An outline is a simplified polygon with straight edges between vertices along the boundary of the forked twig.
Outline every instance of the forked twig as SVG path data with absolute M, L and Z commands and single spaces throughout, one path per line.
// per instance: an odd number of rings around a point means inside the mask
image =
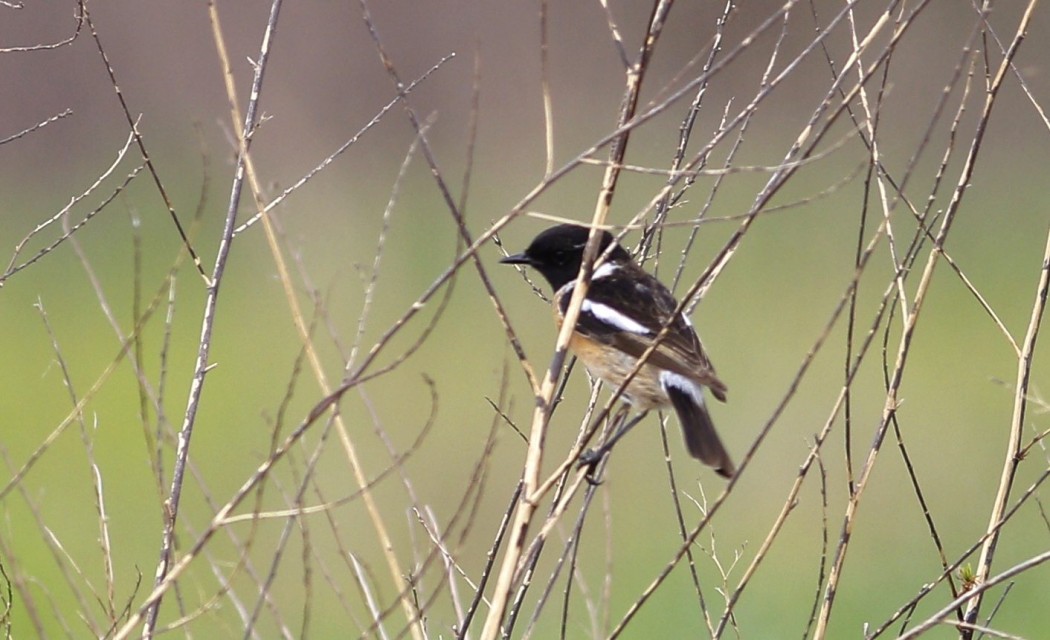
M 99 204 L 74 225 L 67 229 L 56 239 L 19 264 L 19 256 L 27 244 L 42 231 L 66 218 L 73 207 L 94 192 L 107 178 L 113 174 L 125 156 L 133 140 L 133 136 L 129 134 L 128 138 L 109 167 L 101 173 L 87 189 L 80 194 L 70 199 L 68 204 L 46 220 L 36 225 L 15 247 L 8 265 L 3 274 L 0 274 L 0 288 L 12 276 L 35 263 L 57 248 L 90 221 L 124 191 L 145 166 L 140 165 L 131 171 L 117 188 Z

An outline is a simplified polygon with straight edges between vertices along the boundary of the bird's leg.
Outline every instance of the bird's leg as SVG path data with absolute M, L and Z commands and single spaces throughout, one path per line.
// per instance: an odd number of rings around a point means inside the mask
M 628 422 L 624 422 L 630 407 L 625 403 L 617 413 L 614 423 L 620 425 L 609 438 L 609 439 L 596 449 L 590 449 L 582 453 L 580 457 L 580 467 L 585 466 L 590 468 L 589 473 L 594 471 L 595 466 L 608 454 L 617 441 L 646 416 L 648 412 L 645 410 Z

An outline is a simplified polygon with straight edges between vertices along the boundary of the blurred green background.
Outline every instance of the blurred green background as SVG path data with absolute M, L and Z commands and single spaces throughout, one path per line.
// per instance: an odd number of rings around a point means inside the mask
M 100 600 L 137 606 L 152 584 L 174 447 L 166 445 L 160 485 L 151 469 L 147 433 L 155 433 L 159 411 L 151 405 L 144 427 L 135 375 L 124 360 L 85 406 L 85 429 L 71 425 L 13 488 L 8 482 L 74 406 L 40 309 L 45 310 L 77 397 L 85 396 L 121 350 L 83 263 L 68 241 L 0 288 L 0 444 L 6 467 L 0 550 L 8 579 L 25 585 L 13 602 L 12 637 L 28 637 L 36 619 L 51 635 L 79 637 L 108 625 Z M 798 172 L 771 204 L 797 206 L 761 215 L 693 317 L 730 395 L 713 413 L 729 449 L 740 459 L 769 419 L 850 282 L 864 191 L 856 172 L 867 154 L 844 117 L 821 147 L 836 150 Z M 468 163 L 472 171 L 465 213 L 472 234 L 480 235 L 544 177 L 539 4 L 437 1 L 370 4 L 384 46 L 406 82 L 452 51 L 457 55 L 409 96 L 414 110 L 434 120 L 428 140 L 457 199 Z M 400 475 L 409 479 L 415 498 L 447 526 L 473 479 L 504 383 L 508 416 L 526 430 L 534 403 L 491 303 L 469 263 L 459 274 L 448 308 L 418 352 L 393 372 L 347 395 L 341 406 L 369 475 L 390 466 L 387 444 L 404 451 L 435 410 L 433 429 L 401 470 L 375 487 L 403 566 L 415 567 L 429 546 Z M 983 535 L 1003 462 L 1017 365 L 1012 348 L 956 275 L 942 263 L 936 273 L 905 372 L 898 415 L 906 445 L 951 562 Z M 310 374 L 294 374 L 301 347 L 260 225 L 236 238 L 220 296 L 212 359 L 191 450 L 194 478 L 184 494 L 179 536 L 182 550 L 269 454 L 276 420 L 285 435 L 321 396 Z M 184 225 L 203 207 L 193 242 L 207 269 L 213 264 L 235 158 L 228 109 L 205 4 L 113 2 L 88 4 L 103 47 Z M 1040 12 L 1015 62 L 1017 76 L 1006 81 L 946 249 L 1019 342 L 1028 323 L 1046 239 L 1050 137 L 1034 106 L 1050 97 L 1046 11 Z M 67 47 L 0 54 L 0 140 L 69 108 L 73 114 L 0 147 L 0 246 L 7 251 L 87 188 L 114 159 L 129 129 L 87 28 Z M 355 3 L 288 2 L 280 17 L 252 156 L 272 195 L 291 185 L 362 127 L 395 94 Z M 378 125 L 277 210 L 304 309 L 319 311 L 315 331 L 330 378 L 337 381 L 357 331 L 386 206 L 415 131 L 397 106 Z M 136 286 L 146 307 L 160 291 L 160 307 L 142 329 L 144 371 L 161 394 L 162 425 L 181 426 L 200 333 L 205 286 L 187 262 L 178 270 L 170 328 L 164 280 L 182 246 L 154 185 L 144 173 L 75 235 L 123 332 L 132 331 Z M 984 50 L 995 67 L 1001 55 L 967 3 L 931 3 L 900 42 L 890 63 L 878 138 L 886 165 L 898 180 L 915 158 L 906 193 L 913 202 L 947 206 L 980 109 L 984 69 L 977 69 L 943 187 L 930 194 L 962 88 L 953 84 L 945 114 L 925 137 L 935 108 L 967 46 Z M 845 327 L 842 319 L 700 543 L 699 568 L 709 606 L 721 613 L 719 560 L 733 587 L 765 538 L 843 383 Z M 578 581 L 598 593 L 611 566 L 609 618 L 615 624 L 680 545 L 655 417 L 618 446 L 583 540 Z M 940 565 L 896 444 L 889 434 L 860 510 L 828 637 L 860 637 L 866 624 L 878 625 L 940 573 Z M 804 633 L 818 585 L 824 518 L 833 550 L 847 501 L 841 416 L 823 449 L 828 505 L 812 473 L 780 538 L 735 608 L 741 638 L 797 637 Z M 315 553 L 310 636 L 355 637 L 369 624 L 345 554 L 363 562 L 384 607 L 396 595 L 358 499 L 306 519 L 311 535 L 294 534 L 272 588 L 286 624 L 299 630 L 304 599 L 303 553 Z M 613 129 L 625 76 L 599 3 L 552 3 L 548 10 L 555 166 L 564 164 Z M 373 302 L 360 343 L 366 351 L 457 255 L 455 225 L 418 153 L 398 189 Z M 813 51 L 757 111 L 733 165 L 776 165 L 822 99 L 833 77 L 822 52 Z M 456 556 L 475 581 L 520 471 L 526 446 L 501 424 L 471 526 L 455 521 Z M 677 2 L 645 83 L 643 106 L 696 75 L 721 8 L 715 3 Z M 220 531 L 182 583 L 188 611 L 219 589 L 208 562 L 232 569 L 244 540 L 254 536 L 248 555 L 265 576 L 286 520 L 280 518 Z M 712 79 L 690 148 L 700 149 L 723 118 L 752 100 L 776 41 L 773 29 Z M 491 245 L 480 252 L 534 368 L 545 370 L 555 335 L 546 309 Z M 704 637 L 707 633 L 684 565 L 640 612 L 623 637 Z M 73 3 L 0 7 L 0 50 L 58 41 L 74 33 Z M 1038 568 L 1020 576 L 991 625 L 1024 637 L 1050 636 L 1047 570 Z M 246 96 L 268 9 L 263 3 L 233 2 L 219 4 L 241 100 Z M 856 464 L 864 459 L 884 401 L 879 336 L 855 385 L 853 447 Z M 602 168 L 574 169 L 527 208 L 584 221 L 593 211 Z M 690 94 L 634 133 L 627 155 L 630 165 L 668 167 Z M 1040 507 L 1030 503 L 1005 529 L 993 573 L 1047 549 L 1050 529 Z M 816 2 L 791 12 L 775 68 L 779 70 L 805 48 L 841 3 Z M 347 497 L 357 489 L 332 434 L 306 503 Z M 725 177 L 707 217 L 745 214 L 769 173 L 746 171 Z M 576 371 L 549 434 L 550 460 L 570 446 L 587 396 L 587 378 Z M 857 332 L 866 332 L 891 273 L 890 249 L 882 241 L 860 283 Z M 722 481 L 684 456 L 673 418 L 666 426 L 680 491 L 714 500 Z M 316 425 L 293 463 L 279 464 L 258 509 L 285 509 L 323 425 Z M 733 219 L 704 223 L 685 263 L 685 283 L 697 278 L 740 223 Z M 660 191 L 662 176 L 626 174 L 616 195 L 611 223 L 625 223 Z M 86 440 L 99 466 L 113 551 L 116 592 L 107 596 Z M 196 637 L 243 636 L 243 624 L 227 599 L 186 627 Z M 780 2 L 741 3 L 726 31 L 726 51 L 777 10 Z M 649 11 L 640 2 L 611 4 L 629 51 L 636 49 Z M 421 335 L 435 312 L 435 300 L 381 353 L 376 366 L 392 362 Z M 109 180 L 72 210 L 74 222 L 95 208 L 139 162 L 134 148 Z M 705 175 L 670 216 L 678 224 L 697 218 L 715 182 Z M 676 269 L 689 228 L 668 227 L 658 270 L 666 281 Z M 515 252 L 548 223 L 520 217 L 501 236 Z M 1020 469 L 1015 498 L 1047 468 L 1047 454 L 1036 445 Z M 1022 8 L 997 4 L 987 26 L 1009 42 Z M 442 594 L 427 619 L 434 636 L 448 637 L 456 616 Z M 826 41 L 837 69 L 848 59 L 850 38 L 844 22 Z M 591 637 L 591 622 L 577 601 L 567 637 Z M 1045 346 L 1037 349 L 1031 387 L 1038 395 L 1049 372 Z M 898 243 L 909 242 L 915 225 L 902 207 L 893 218 Z M 949 600 L 943 584 L 914 613 L 919 620 Z M 1045 410 L 1031 407 L 1026 439 L 1047 429 Z M 61 235 L 54 225 L 26 246 L 24 259 Z M 551 604 L 535 634 L 554 638 L 559 624 Z M 233 590 L 252 606 L 255 584 L 237 572 Z M 468 154 L 475 72 L 478 94 L 476 147 Z M 867 2 L 855 19 L 868 26 L 885 7 Z M 278 635 L 273 615 L 261 614 L 259 637 Z M 888 340 L 891 365 L 900 332 L 899 308 Z M 437 588 L 441 571 L 429 567 L 421 591 Z M 161 619 L 174 621 L 181 612 L 169 596 Z M 864 242 L 882 214 L 873 206 Z M 714 151 L 713 167 L 727 155 L 727 141 Z M 997 588 L 985 603 L 985 615 L 1004 591 Z M 686 521 L 700 518 L 687 500 Z M 435 409 L 424 375 L 434 380 Z

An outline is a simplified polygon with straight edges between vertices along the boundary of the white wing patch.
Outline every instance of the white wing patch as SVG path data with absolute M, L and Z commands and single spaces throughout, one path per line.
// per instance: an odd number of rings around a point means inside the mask
M 589 313 L 601 321 L 618 329 L 632 333 L 643 335 L 652 335 L 652 332 L 644 326 L 631 318 L 607 305 L 594 302 L 588 299 L 584 299 L 582 307 L 582 312 Z
M 673 387 L 688 394 L 695 403 L 700 406 L 704 406 L 703 390 L 703 386 L 684 376 L 670 371 L 665 370 L 660 372 L 659 380 L 661 384 L 664 388 Z

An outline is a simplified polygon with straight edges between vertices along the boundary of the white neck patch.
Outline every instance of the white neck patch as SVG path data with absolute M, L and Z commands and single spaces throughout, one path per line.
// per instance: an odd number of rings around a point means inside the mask
M 598 280 L 607 277 L 619 269 L 619 265 L 609 262 L 605 262 L 595 269 L 592 276 L 592 280 Z

